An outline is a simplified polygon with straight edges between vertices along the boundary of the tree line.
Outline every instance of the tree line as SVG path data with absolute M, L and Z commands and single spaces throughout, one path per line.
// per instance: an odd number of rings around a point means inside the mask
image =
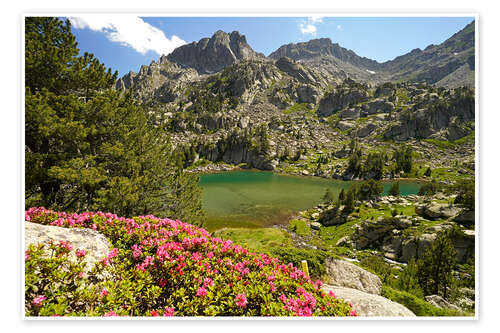
M 153 125 L 143 108 L 132 98 L 132 90 L 123 95 L 113 89 L 118 73 L 114 73 L 89 52 L 80 56 L 75 37 L 71 32 L 71 22 L 49 17 L 27 17 L 25 23 L 25 206 L 43 206 L 53 209 L 69 211 L 99 210 L 110 211 L 123 216 L 146 214 L 182 219 L 189 223 L 202 224 L 203 212 L 201 208 L 201 193 L 197 186 L 198 176 L 184 172 L 176 161 L 174 148 L 166 131 Z

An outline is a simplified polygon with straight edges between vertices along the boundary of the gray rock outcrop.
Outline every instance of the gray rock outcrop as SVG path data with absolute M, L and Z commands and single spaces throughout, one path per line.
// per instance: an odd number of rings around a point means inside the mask
M 48 226 L 35 223 L 25 222 L 25 244 L 26 250 L 30 244 L 36 245 L 41 243 L 48 245 L 52 242 L 58 243 L 61 241 L 70 242 L 73 247 L 73 251 L 70 255 L 70 259 L 76 261 L 75 251 L 78 249 L 85 250 L 86 254 L 84 260 L 87 265 L 86 267 L 87 271 L 91 269 L 97 261 L 108 255 L 110 251 L 110 244 L 106 237 L 100 233 L 91 229 L 70 228 L 66 228 L 54 226 Z
M 379 295 L 370 294 L 354 289 L 342 287 L 337 287 L 326 284 L 321 288 L 326 292 L 332 291 L 337 297 L 349 302 L 352 303 L 353 309 L 357 311 L 358 316 L 377 317 L 413 317 L 416 315 L 404 306 Z
M 196 42 L 181 46 L 177 48 L 167 56 L 168 60 L 176 63 L 181 66 L 194 68 L 201 73 L 213 73 L 219 71 L 225 67 L 233 64 L 242 60 L 248 60 L 252 59 L 263 58 L 263 55 L 256 53 L 248 44 L 245 36 L 236 31 L 229 34 L 219 30 L 210 38 L 204 38 Z
M 367 271 L 354 264 L 342 260 L 327 258 L 325 264 L 327 276 L 328 274 L 329 279 L 328 283 L 332 285 L 356 289 L 367 293 L 379 295 L 381 294 L 382 287 L 382 283 L 379 277 L 374 274 Z
M 438 295 L 429 295 L 424 297 L 425 300 L 429 303 L 434 306 L 442 309 L 444 308 L 446 309 L 459 310 L 461 309 L 457 306 L 448 302 L 442 297 Z
M 318 107 L 317 114 L 324 117 L 329 116 L 342 110 L 347 107 L 355 105 L 368 99 L 368 95 L 367 92 L 357 88 L 351 88 L 349 89 L 338 89 L 324 96 L 321 100 Z M 359 118 L 359 110 L 357 110 L 358 116 Z
M 462 209 L 456 206 L 445 204 L 441 204 L 432 202 L 434 203 L 426 205 L 420 205 L 415 207 L 415 211 L 417 214 L 427 218 L 434 219 L 442 218 L 447 219 L 453 217 L 459 213 Z

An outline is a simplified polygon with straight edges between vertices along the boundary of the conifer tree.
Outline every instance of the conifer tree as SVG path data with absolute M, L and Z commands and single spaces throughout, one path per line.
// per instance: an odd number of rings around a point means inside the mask
M 130 90 L 124 96 L 112 89 L 116 76 L 89 53 L 78 58 L 78 49 L 68 21 L 64 24 L 56 18 L 28 17 L 26 21 L 26 31 L 25 162 L 25 194 L 27 207 L 35 205 L 65 211 L 103 210 L 126 216 L 153 214 L 161 217 L 182 218 L 187 222 L 200 225 L 203 219 L 200 191 L 197 186 L 198 177 L 184 172 L 176 163 L 175 154 L 167 133 L 157 127 L 152 126 L 143 108 L 136 103 Z
M 389 195 L 394 196 L 400 196 L 400 186 L 399 181 L 397 181 L 392 184 L 388 192 Z
M 335 201 L 334 196 L 330 189 L 331 188 L 327 188 L 323 197 L 323 202 L 329 204 Z
M 418 260 L 418 271 L 417 275 L 420 286 L 421 285 L 425 295 L 435 294 L 440 295 L 446 298 L 448 294 L 447 292 L 452 283 L 453 278 L 452 271 L 456 264 L 457 257 L 457 253 L 453 246 L 448 232 L 444 231 L 444 232 L 439 233 L 436 239 L 424 254 L 423 258 Z

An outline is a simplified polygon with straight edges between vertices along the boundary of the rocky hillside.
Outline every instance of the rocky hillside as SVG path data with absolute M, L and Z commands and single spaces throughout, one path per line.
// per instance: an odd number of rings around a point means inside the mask
M 138 73 L 129 73 L 117 81 L 116 88 L 123 91 L 133 87 L 133 94 L 148 110 L 152 122 L 163 127 L 171 134 L 174 145 L 178 146 L 184 167 L 197 167 L 219 162 L 262 169 L 348 179 L 359 177 L 348 170 L 349 160 L 354 151 L 346 148 L 347 143 L 355 139 L 362 150 L 363 160 L 374 149 L 389 156 L 395 151 L 392 142 L 409 144 L 418 153 L 416 157 L 423 166 L 445 168 L 455 164 L 473 161 L 475 111 L 474 106 L 474 90 L 470 88 L 446 88 L 438 82 L 452 82 L 465 69 L 456 68 L 457 74 L 445 71 L 435 77 L 437 65 L 456 59 L 471 64 L 470 56 L 473 51 L 474 24 L 472 24 L 439 46 L 428 47 L 423 51 L 416 51 L 382 64 L 358 56 L 327 39 L 322 39 L 283 46 L 267 58 L 253 51 L 242 35 L 235 31 L 230 34 L 218 31 L 211 37 L 181 47 L 147 66 L 143 65 Z M 407 72 L 419 78 L 430 75 L 429 83 L 385 82 L 397 77 L 397 81 L 405 81 L 405 64 L 415 66 Z M 384 178 L 395 176 L 391 161 L 384 161 Z
M 334 43 L 328 38 L 317 39 L 302 43 L 283 45 L 268 56 L 273 59 L 278 59 L 285 56 L 295 60 L 307 62 L 316 67 L 323 67 L 333 71 L 341 69 L 351 77 L 368 82 L 399 81 L 425 82 L 439 86 L 454 87 L 466 85 L 474 86 L 474 73 L 475 21 L 470 24 L 439 45 L 430 45 L 423 50 L 417 48 L 408 53 L 382 63 L 363 57 Z

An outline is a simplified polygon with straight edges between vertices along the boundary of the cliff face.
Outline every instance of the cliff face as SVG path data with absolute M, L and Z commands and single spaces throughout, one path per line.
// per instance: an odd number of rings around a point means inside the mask
M 248 44 L 245 36 L 236 31 L 229 34 L 219 30 L 210 38 L 204 38 L 197 42 L 192 43 L 176 48 L 172 53 L 167 56 L 168 60 L 176 63 L 183 67 L 190 67 L 195 69 L 201 73 L 213 73 L 219 71 L 228 66 L 243 60 L 247 60 L 263 58 L 263 55 L 256 53 Z

